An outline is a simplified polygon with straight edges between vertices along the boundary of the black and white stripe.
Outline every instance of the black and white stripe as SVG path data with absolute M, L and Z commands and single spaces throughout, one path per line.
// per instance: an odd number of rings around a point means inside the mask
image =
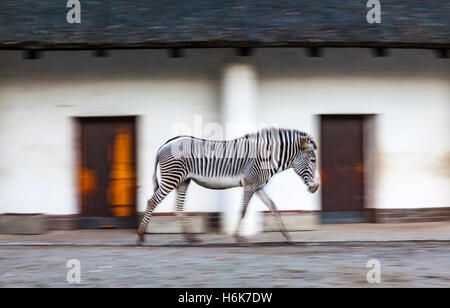
M 140 241 L 143 240 L 145 231 L 153 210 L 175 188 L 177 192 L 177 212 L 183 231 L 190 241 L 194 240 L 190 234 L 182 215 L 183 208 L 186 192 L 190 182 L 194 181 L 201 186 L 212 189 L 225 189 L 233 187 L 244 187 L 241 216 L 236 229 L 235 235 L 239 240 L 239 228 L 249 202 L 255 192 L 276 217 L 283 235 L 287 238 L 289 237 L 285 231 L 274 202 L 268 197 L 263 188 L 272 176 L 287 169 L 292 168 L 300 176 L 310 192 L 315 192 L 319 186 L 318 179 L 316 175 L 316 156 L 315 151 L 317 147 L 311 136 L 298 130 L 270 128 L 229 141 L 218 141 L 201 139 L 190 136 L 181 136 L 168 140 L 158 151 L 155 163 L 155 172 L 153 177 L 155 192 L 149 201 L 138 231 Z M 157 168 L 158 164 L 160 168 L 160 181 L 157 180 Z

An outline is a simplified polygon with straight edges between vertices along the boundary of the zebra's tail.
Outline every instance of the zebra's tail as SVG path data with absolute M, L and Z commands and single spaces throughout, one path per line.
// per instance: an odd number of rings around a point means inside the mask
M 157 169 L 159 161 L 159 156 L 157 155 L 155 159 L 154 170 L 153 178 L 153 182 L 154 192 L 159 188 L 159 185 L 157 177 Z

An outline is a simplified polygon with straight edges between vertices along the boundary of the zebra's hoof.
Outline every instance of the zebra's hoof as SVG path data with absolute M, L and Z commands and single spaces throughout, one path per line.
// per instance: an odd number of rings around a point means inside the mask
M 198 239 L 192 239 L 194 240 L 190 240 L 187 242 L 191 245 L 198 245 L 202 243 L 202 241 Z
M 186 243 L 187 242 L 192 245 L 200 244 L 202 241 L 196 237 L 191 235 L 189 235 L 185 236 Z
M 236 242 L 239 243 L 246 243 L 247 241 L 247 239 L 239 235 L 234 234 L 236 235 L 233 236 Z
M 294 245 L 295 243 L 294 242 L 290 240 L 287 240 L 283 242 L 285 245 Z
M 142 245 L 144 242 L 144 234 L 138 234 L 137 245 Z
M 289 234 L 285 233 L 287 234 L 283 234 L 283 235 L 288 243 L 292 243 L 292 238 Z

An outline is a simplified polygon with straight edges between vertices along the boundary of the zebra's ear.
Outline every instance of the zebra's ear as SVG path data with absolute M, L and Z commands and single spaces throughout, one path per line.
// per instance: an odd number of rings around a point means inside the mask
M 308 138 L 304 137 L 300 137 L 300 143 L 301 149 L 306 150 L 311 149 L 311 145 L 308 140 Z

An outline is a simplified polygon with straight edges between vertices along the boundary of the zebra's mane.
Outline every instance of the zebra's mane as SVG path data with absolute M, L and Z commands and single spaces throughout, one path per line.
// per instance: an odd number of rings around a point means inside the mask
M 297 138 L 295 139 L 299 140 L 301 138 L 305 138 L 309 144 L 311 144 L 316 151 L 317 149 L 317 145 L 312 136 L 309 134 L 303 131 L 297 130 L 299 129 L 278 128 L 271 127 L 269 128 L 263 128 L 261 129 L 256 133 L 253 135 L 261 135 L 268 136 L 269 132 L 271 133 L 275 133 L 279 131 L 284 132 L 284 133 L 289 132 L 296 136 Z

